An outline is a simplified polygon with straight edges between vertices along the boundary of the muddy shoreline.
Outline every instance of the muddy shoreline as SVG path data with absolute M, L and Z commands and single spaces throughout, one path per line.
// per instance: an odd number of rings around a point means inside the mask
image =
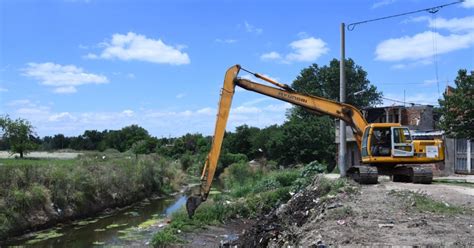
M 122 201 L 115 201 L 111 204 L 109 204 L 105 201 L 99 203 L 99 205 L 92 205 L 92 207 L 86 211 L 76 212 L 71 211 L 67 214 L 60 215 L 53 207 L 46 207 L 44 206 L 36 212 L 31 214 L 32 221 L 28 222 L 18 223 L 17 228 L 10 231 L 6 237 L 0 237 L 0 244 L 9 240 L 26 234 L 32 232 L 34 232 L 50 228 L 60 224 L 69 224 L 75 221 L 93 217 L 104 214 L 111 214 L 131 207 L 148 198 L 164 197 L 162 196 L 164 195 L 153 194 L 149 195 L 145 195 L 132 198 Z
M 127 198 L 120 201 L 112 201 L 112 204 L 107 204 L 107 201 L 101 201 L 99 205 L 90 205 L 92 206 L 89 211 L 75 212 L 69 212 L 69 215 L 59 215 L 57 211 L 56 212 L 52 206 L 50 209 L 40 208 L 37 213 L 32 213 L 31 216 L 38 216 L 33 220 L 42 220 L 42 222 L 34 222 L 24 223 L 23 226 L 18 225 L 17 229 L 11 231 L 7 236 L 0 239 L 0 245 L 7 243 L 10 241 L 23 237 L 29 234 L 62 225 L 66 226 L 78 221 L 90 218 L 107 215 L 112 215 L 134 207 L 142 203 L 143 201 L 164 199 L 175 196 L 179 194 L 188 195 L 191 190 L 192 184 L 183 186 L 179 191 L 177 191 L 170 194 L 156 193 L 139 195 L 135 194 L 135 197 Z

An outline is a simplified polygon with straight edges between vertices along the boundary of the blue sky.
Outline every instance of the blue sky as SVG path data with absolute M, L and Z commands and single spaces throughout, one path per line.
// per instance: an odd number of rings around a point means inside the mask
M 188 132 L 212 133 L 220 90 L 225 71 L 230 66 L 238 64 L 286 83 L 291 83 L 302 69 L 313 63 L 325 65 L 333 58 L 339 58 L 340 37 L 339 28 L 341 22 L 347 23 L 429 7 L 451 2 L 438 0 L 310 1 L 150 1 L 72 0 L 41 1 L 1 0 L 0 5 L 0 114 L 29 119 L 40 136 L 58 134 L 77 135 L 88 129 L 117 129 L 132 124 L 140 124 L 157 137 L 182 135 Z M 474 66 L 474 0 L 469 0 L 459 4 L 444 8 L 434 15 L 425 12 L 393 19 L 361 25 L 346 34 L 346 56 L 352 58 L 367 71 L 369 80 L 381 90 L 387 98 L 402 100 L 405 90 L 407 102 L 436 104 L 439 96 L 437 78 L 441 93 L 447 84 L 452 85 L 458 69 L 464 68 L 472 70 Z M 235 95 L 228 130 L 243 124 L 261 127 L 283 122 L 289 105 L 254 93 L 240 90 Z

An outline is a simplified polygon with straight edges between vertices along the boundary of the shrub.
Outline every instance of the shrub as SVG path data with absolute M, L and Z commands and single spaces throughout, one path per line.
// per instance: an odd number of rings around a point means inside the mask
M 245 154 L 235 153 L 237 154 L 226 152 L 228 153 L 225 153 L 221 156 L 220 161 L 223 166 L 226 167 L 232 164 L 237 163 L 244 163 L 248 162 L 248 159 L 246 155 Z
M 269 178 L 265 178 L 257 183 L 256 184 L 253 188 L 252 192 L 257 193 L 264 191 L 267 191 L 275 189 L 280 187 L 283 185 L 276 179 L 271 177 Z

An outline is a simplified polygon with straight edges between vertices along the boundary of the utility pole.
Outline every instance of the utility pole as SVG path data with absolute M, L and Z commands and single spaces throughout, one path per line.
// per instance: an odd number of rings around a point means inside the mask
M 346 175 L 346 124 L 343 120 L 339 120 L 339 144 L 338 165 L 341 177 L 345 177 Z M 345 66 L 345 24 L 341 23 L 341 47 L 340 70 L 340 102 L 343 103 L 346 101 L 346 97 Z

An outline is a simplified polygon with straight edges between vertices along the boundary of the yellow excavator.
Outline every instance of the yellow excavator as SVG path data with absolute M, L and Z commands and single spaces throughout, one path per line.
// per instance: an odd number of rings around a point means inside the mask
M 408 182 L 428 184 L 432 182 L 433 174 L 431 168 L 422 164 L 434 163 L 444 160 L 444 148 L 443 143 L 440 139 L 430 140 L 412 140 L 409 129 L 397 123 L 368 123 L 358 109 L 351 105 L 294 91 L 290 86 L 275 81 L 258 73 L 254 73 L 243 68 L 239 65 L 234 65 L 228 69 L 225 75 L 223 88 L 222 88 L 214 134 L 211 148 L 202 171 L 200 190 L 198 195 L 189 196 L 185 207 L 191 219 L 196 209 L 208 196 L 217 166 L 232 100 L 236 86 L 287 102 L 302 107 L 308 111 L 320 115 L 327 115 L 344 121 L 351 127 L 362 157 L 361 165 L 353 166 L 347 170 L 346 175 L 361 184 L 377 184 L 379 175 L 389 175 L 397 182 Z M 238 77 L 240 70 L 247 72 L 260 79 L 275 85 L 276 87 L 269 86 Z

